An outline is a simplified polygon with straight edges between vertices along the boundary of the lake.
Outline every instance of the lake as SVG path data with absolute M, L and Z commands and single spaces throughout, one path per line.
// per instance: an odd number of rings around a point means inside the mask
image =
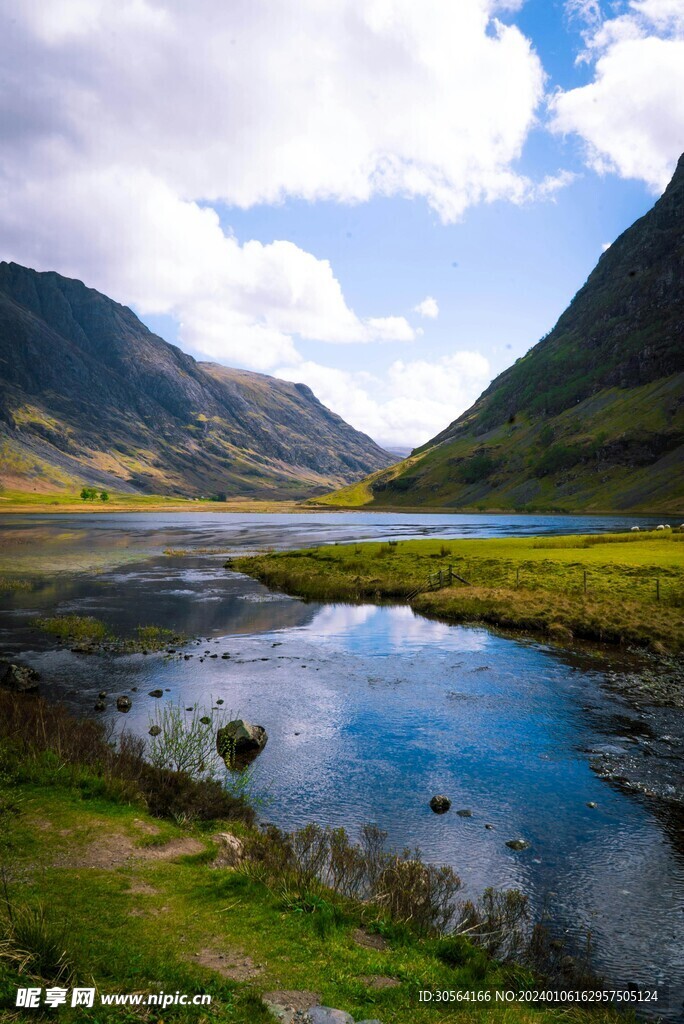
M 537 912 L 546 907 L 557 930 L 579 946 L 590 932 L 596 966 L 619 986 L 668 987 L 672 1021 L 680 1019 L 684 990 L 684 856 L 680 821 L 663 805 L 612 786 L 591 770 L 592 757 L 604 750 L 645 751 L 644 719 L 606 685 L 606 663 L 590 650 L 567 651 L 478 628 L 446 625 L 414 615 L 408 607 L 309 603 L 269 591 L 259 583 L 222 567 L 227 553 L 325 543 L 417 537 L 508 536 L 594 532 L 657 524 L 649 517 L 345 514 L 100 514 L 0 516 L 0 554 L 11 553 L 16 573 L 43 568 L 32 589 L 5 595 L 0 613 L 1 655 L 19 656 L 41 672 L 45 694 L 89 715 L 102 688 L 111 695 L 106 713 L 118 724 L 145 736 L 159 703 L 147 691 L 160 687 L 166 700 L 207 707 L 220 698 L 227 710 L 267 727 L 269 742 L 253 766 L 254 786 L 267 799 L 261 816 L 289 829 L 311 821 L 348 828 L 353 835 L 368 820 L 385 828 L 394 847 L 419 846 L 428 861 L 451 864 L 462 877 L 467 895 L 489 886 L 522 888 Z M 93 615 L 122 635 L 149 624 L 171 627 L 192 639 L 174 654 L 86 655 L 71 652 L 35 628 L 35 618 L 47 614 Z M 454 802 L 450 813 L 436 817 L 428 807 L 431 795 L 444 792 Z M 111 699 L 126 692 L 134 702 L 129 715 L 117 714 Z M 530 848 L 516 853 L 504 843 L 522 836 Z

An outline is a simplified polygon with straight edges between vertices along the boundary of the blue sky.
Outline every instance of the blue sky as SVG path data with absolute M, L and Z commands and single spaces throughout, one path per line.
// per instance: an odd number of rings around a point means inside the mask
M 0 257 L 74 276 L 132 307 L 151 328 L 196 356 L 306 382 L 327 405 L 385 445 L 409 447 L 424 442 L 471 404 L 488 382 L 549 330 L 597 261 L 604 247 L 654 204 L 684 147 L 684 0 L 336 0 L 253 0 L 225 5 L 217 0 L 124 0 L 117 6 L 101 0 L 30 0 L 0 12 Z

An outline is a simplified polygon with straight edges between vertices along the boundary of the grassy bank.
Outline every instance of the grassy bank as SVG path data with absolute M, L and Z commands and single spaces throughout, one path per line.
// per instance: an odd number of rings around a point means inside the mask
M 337 545 L 236 559 L 230 564 L 270 585 L 310 599 L 352 601 L 383 600 L 409 600 L 416 610 L 456 622 L 483 623 L 568 640 L 573 638 L 648 648 L 662 654 L 681 652 L 684 648 L 684 530 L 583 536 L 441 541 L 435 540 Z M 427 581 L 441 571 L 449 585 L 430 591 Z
M 158 495 L 135 494 L 111 491 L 106 502 L 99 500 L 82 500 L 78 492 L 61 491 L 46 493 L 0 489 L 0 513 L 101 513 L 124 512 L 242 512 L 258 513 L 277 512 L 316 511 L 316 506 L 310 507 L 303 502 L 283 500 L 260 500 L 236 497 L 226 501 L 219 501 Z
M 48 1015 L 63 1021 L 181 1021 L 255 1024 L 273 1020 L 262 1001 L 263 994 L 279 990 L 317 993 L 323 1004 L 348 1010 L 357 1020 L 375 1018 L 386 1024 L 435 1024 L 448 1020 L 503 1022 L 606 1021 L 615 1019 L 610 1010 L 550 1009 L 482 1002 L 449 1006 L 419 1003 L 419 989 L 489 992 L 531 985 L 531 971 L 502 960 L 510 934 L 493 951 L 490 936 L 515 914 L 516 901 L 468 911 L 472 935 L 482 934 L 479 944 L 462 937 L 440 937 L 429 920 L 409 920 L 399 898 L 414 899 L 404 877 L 425 877 L 415 859 L 384 860 L 375 846 L 362 863 L 389 865 L 394 872 L 393 898 L 366 902 L 345 895 L 339 878 L 356 879 L 359 869 L 358 851 L 321 830 L 306 830 L 290 838 L 254 828 L 250 806 L 239 799 L 165 769 L 146 767 L 139 744 L 130 742 L 115 752 L 99 724 L 75 720 L 39 699 L 0 694 L 0 1016 L 7 1021 L 27 1019 L 13 1009 L 16 986 L 95 986 L 99 992 L 207 994 L 213 1005 L 200 1008 L 82 1010 L 62 1007 Z M 332 889 L 314 881 L 322 838 L 330 845 L 335 838 L 337 883 Z M 239 865 L 227 866 L 220 834 L 227 831 L 242 843 L 243 855 Z M 431 900 L 442 905 L 453 878 L 434 868 Z M 39 1010 L 31 1010 L 31 1019 L 44 1019 Z

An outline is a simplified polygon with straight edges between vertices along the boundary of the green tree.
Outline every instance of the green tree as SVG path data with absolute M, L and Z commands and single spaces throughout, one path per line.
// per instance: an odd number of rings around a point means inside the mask
M 103 489 L 100 494 L 100 500 L 103 502 L 107 502 L 109 499 L 109 495 L 107 491 Z

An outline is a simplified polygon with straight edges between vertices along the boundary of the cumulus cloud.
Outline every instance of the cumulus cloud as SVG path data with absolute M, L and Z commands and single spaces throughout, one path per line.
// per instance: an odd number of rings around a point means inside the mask
M 591 31 L 585 35 L 586 50 L 581 58 L 595 64 L 593 81 L 586 86 L 557 93 L 550 101 L 552 131 L 577 134 L 584 140 L 588 165 L 600 173 L 617 172 L 623 177 L 641 179 L 656 193 L 663 190 L 684 147 L 684 7 L 680 0 L 632 0 L 622 14 L 604 21 L 599 17 L 590 23 Z M 590 10 L 595 6 L 578 0 L 573 6 Z
M 427 441 L 472 404 L 490 380 L 490 367 L 486 358 L 475 351 L 460 351 L 437 360 L 395 360 L 382 378 L 363 371 L 351 372 L 324 366 L 309 361 L 276 370 L 276 377 L 308 384 L 323 403 L 337 412 L 345 419 L 385 446 L 417 446 Z
M 434 319 L 438 317 L 439 313 L 439 307 L 437 302 L 432 296 L 428 296 L 414 307 L 414 311 L 425 318 Z
M 144 313 L 169 313 L 180 321 L 180 342 L 215 358 L 261 369 L 298 362 L 297 338 L 330 343 L 409 342 L 418 335 L 405 318 L 380 309 L 357 314 L 347 301 L 330 264 L 284 239 L 266 243 L 237 239 L 223 228 L 216 211 L 219 203 L 242 207 L 294 198 L 362 203 L 373 195 L 423 197 L 445 222 L 457 219 L 470 204 L 504 197 L 520 202 L 545 191 L 513 170 L 543 95 L 544 73 L 531 44 L 517 28 L 500 23 L 496 15 L 518 9 L 521 0 L 371 0 L 363 5 L 351 0 L 304 0 L 292 6 L 268 0 L 231 4 L 176 0 L 25 0 L 0 7 L 0 256 L 78 277 Z

